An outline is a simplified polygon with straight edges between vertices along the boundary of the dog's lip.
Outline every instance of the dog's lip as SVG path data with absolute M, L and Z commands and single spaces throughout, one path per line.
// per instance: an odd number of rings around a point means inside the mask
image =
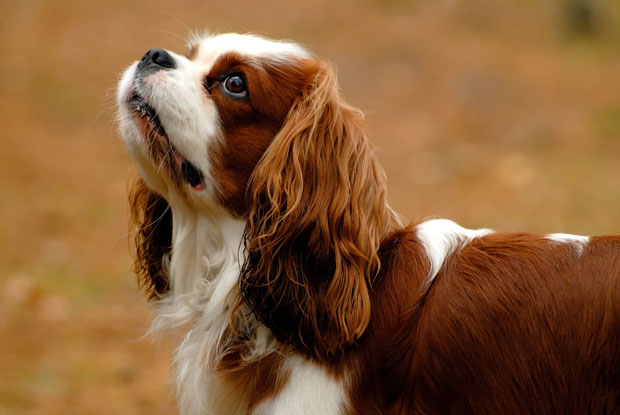
M 172 157 L 176 173 L 180 175 L 194 190 L 203 190 L 205 187 L 203 174 L 195 164 L 188 160 L 179 153 L 171 142 L 156 112 L 148 103 L 144 97 L 139 94 L 135 90 L 131 90 L 126 103 L 139 123 L 146 123 L 146 127 L 144 137 L 147 141 L 150 137 L 149 130 L 153 132 L 154 139 L 159 141 L 161 144 L 170 149 L 169 153 Z
M 134 91 L 130 95 L 127 101 L 128 106 L 132 109 L 134 115 L 148 122 L 156 133 L 167 139 L 168 137 L 155 110 L 147 103 L 146 99 Z

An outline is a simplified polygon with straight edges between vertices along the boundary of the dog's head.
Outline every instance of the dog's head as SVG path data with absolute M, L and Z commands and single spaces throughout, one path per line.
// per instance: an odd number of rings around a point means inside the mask
M 119 106 L 122 134 L 148 185 L 163 196 L 184 195 L 186 199 L 206 203 L 218 203 L 238 215 L 243 215 L 247 209 L 245 189 L 252 171 L 282 125 L 295 99 L 317 70 L 316 63 L 305 50 L 295 44 L 269 41 L 255 36 L 228 34 L 206 38 L 194 44 L 185 56 L 158 49 L 152 49 L 126 70 L 119 87 Z
M 167 290 L 162 254 L 171 243 L 168 223 L 160 232 L 140 226 L 166 214 L 168 205 L 206 215 L 219 211 L 247 221 L 244 238 L 245 252 L 241 275 L 241 298 L 280 339 L 304 349 L 315 347 L 314 354 L 334 354 L 363 333 L 370 318 L 368 284 L 379 268 L 378 247 L 392 220 L 385 198 L 382 173 L 364 134 L 359 111 L 343 103 L 332 68 L 294 43 L 272 41 L 252 35 L 224 34 L 199 39 L 184 56 L 154 48 L 127 69 L 119 85 L 119 114 L 122 136 L 143 177 L 132 201 L 134 216 L 142 230 L 138 235 L 138 269 L 157 297 Z

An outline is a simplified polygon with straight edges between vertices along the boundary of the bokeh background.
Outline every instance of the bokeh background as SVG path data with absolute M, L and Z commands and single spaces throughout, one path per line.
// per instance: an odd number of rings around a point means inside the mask
M 372 140 L 387 173 L 391 205 L 411 221 L 433 216 L 449 217 L 468 227 L 589 234 L 620 233 L 620 3 L 615 0 L 322 0 L 301 2 L 265 0 L 210 1 L 116 0 L 0 0 L 0 287 L 0 414 L 170 414 L 176 411 L 169 370 L 172 341 L 142 338 L 152 315 L 132 276 L 128 234 L 127 181 L 136 173 L 118 137 L 114 120 L 114 88 L 121 70 L 151 47 L 184 51 L 190 31 L 247 31 L 298 41 L 337 65 L 344 94 L 366 113 Z

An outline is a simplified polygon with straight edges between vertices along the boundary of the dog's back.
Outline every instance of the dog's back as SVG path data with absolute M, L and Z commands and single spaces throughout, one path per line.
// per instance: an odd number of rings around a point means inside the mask
M 366 344 L 368 348 L 366 370 L 358 387 L 355 413 L 433 414 L 620 414 L 620 237 L 581 238 L 564 235 L 505 234 L 492 233 L 466 241 L 456 241 L 444 254 L 441 265 L 428 287 L 424 283 L 428 270 L 419 267 L 420 258 L 430 242 L 411 233 L 397 235 L 392 243 L 390 264 L 376 285 L 377 303 L 369 331 L 377 337 Z M 418 302 L 415 309 L 393 308 L 408 291 L 412 301 Z M 425 293 L 416 299 L 416 291 Z M 397 339 L 397 344 L 385 339 Z

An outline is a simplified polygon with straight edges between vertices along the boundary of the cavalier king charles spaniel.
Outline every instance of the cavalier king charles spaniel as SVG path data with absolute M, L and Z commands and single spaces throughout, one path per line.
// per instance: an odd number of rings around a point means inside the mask
M 180 410 L 184 414 L 323 415 L 390 414 L 620 414 L 620 238 L 546 234 L 507 233 L 466 229 L 449 220 L 429 220 L 405 226 L 386 202 L 385 178 L 366 135 L 360 111 L 342 101 L 333 67 L 296 44 L 249 35 L 225 34 L 198 38 L 184 55 L 153 48 L 126 70 L 118 86 L 118 110 L 121 135 L 140 172 L 129 196 L 137 246 L 136 272 L 157 313 L 152 329 L 183 328 L 185 335 L 174 355 L 174 373 Z

